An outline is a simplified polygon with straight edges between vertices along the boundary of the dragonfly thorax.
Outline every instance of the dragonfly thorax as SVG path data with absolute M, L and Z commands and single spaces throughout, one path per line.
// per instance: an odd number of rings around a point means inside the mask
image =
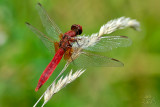
M 73 37 L 77 36 L 75 32 L 71 30 L 65 33 L 64 34 L 62 37 L 62 38 L 59 43 L 59 47 L 62 48 L 63 48 L 66 52 L 67 48 L 72 47 L 71 44 L 71 43 L 75 42 L 75 39 Z

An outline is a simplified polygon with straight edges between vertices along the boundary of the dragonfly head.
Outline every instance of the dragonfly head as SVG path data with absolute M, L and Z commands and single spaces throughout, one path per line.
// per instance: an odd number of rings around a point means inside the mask
M 72 30 L 76 32 L 76 35 L 80 35 L 82 32 L 82 26 L 78 24 L 75 24 L 71 26 L 71 30 Z

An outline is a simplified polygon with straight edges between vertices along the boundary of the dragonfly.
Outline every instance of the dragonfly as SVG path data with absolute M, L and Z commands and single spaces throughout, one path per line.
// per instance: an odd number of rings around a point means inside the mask
M 47 35 L 43 33 L 30 24 L 31 23 L 26 22 L 26 24 L 30 30 L 34 32 L 42 41 L 51 52 L 54 56 L 50 63 L 47 66 L 41 75 L 36 88 L 35 87 L 35 91 L 38 91 L 41 86 L 47 81 L 52 74 L 63 57 L 64 57 L 64 60 L 72 62 L 76 65 L 83 67 L 90 66 L 95 67 L 93 66 L 112 67 L 119 67 L 124 65 L 123 63 L 116 59 L 98 55 L 86 51 L 86 50 L 93 51 L 101 52 L 102 51 L 109 51 L 115 48 L 119 47 L 123 47 L 127 46 L 130 42 L 130 40 L 125 36 L 107 36 L 99 38 L 97 42 L 91 45 L 88 45 L 93 41 L 91 41 L 96 34 L 95 33 L 92 37 L 80 36 L 82 33 L 82 26 L 78 24 L 74 24 L 72 25 L 70 30 L 64 33 L 63 33 L 53 20 L 52 21 L 46 11 L 40 3 L 37 4 L 37 9 L 41 20 L 44 27 L 47 33 Z

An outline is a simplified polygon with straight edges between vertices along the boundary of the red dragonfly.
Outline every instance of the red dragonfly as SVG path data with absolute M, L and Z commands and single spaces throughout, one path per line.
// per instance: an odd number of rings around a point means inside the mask
M 125 36 L 108 36 L 99 38 L 98 42 L 97 43 L 92 45 L 88 45 L 94 36 L 94 33 L 92 37 L 80 36 L 77 37 L 78 34 L 79 36 L 82 32 L 82 26 L 78 24 L 75 24 L 71 26 L 71 30 L 70 30 L 63 34 L 59 28 L 55 23 L 56 22 L 52 21 L 40 3 L 38 3 L 37 6 L 38 12 L 41 19 L 43 25 L 48 35 L 46 35 L 31 25 L 32 24 L 26 23 L 26 24 L 44 43 L 46 46 L 51 52 L 53 55 L 55 51 L 56 52 L 53 58 L 46 68 L 45 69 L 39 79 L 38 84 L 35 90 L 36 91 L 38 91 L 41 86 L 47 81 L 61 60 L 64 55 L 64 60 L 69 60 L 69 59 L 73 60 L 73 63 L 82 67 L 91 66 L 123 66 L 123 63 L 118 60 L 111 58 L 97 55 L 86 52 L 85 51 L 77 52 L 78 49 L 88 50 L 95 51 L 108 51 L 118 47 L 124 47 L 129 45 L 131 41 Z M 74 54 L 76 53 L 81 54 L 76 59 L 71 57 Z

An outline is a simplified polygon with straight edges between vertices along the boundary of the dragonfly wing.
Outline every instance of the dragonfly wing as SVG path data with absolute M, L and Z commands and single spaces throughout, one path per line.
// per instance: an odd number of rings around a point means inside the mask
M 88 37 L 82 36 L 77 38 L 78 42 L 79 45 L 78 46 L 75 42 L 73 46 L 73 47 L 77 47 L 81 46 L 81 48 L 92 51 L 97 51 L 101 52 L 110 51 L 115 48 L 122 47 L 126 47 L 130 45 L 131 45 L 132 42 L 128 37 L 124 36 L 109 36 L 101 37 L 97 38 L 95 33 L 95 36 Z
M 124 66 L 124 64 L 118 60 L 113 58 L 105 57 L 107 56 L 102 56 L 94 54 L 83 52 L 81 53 L 80 53 L 78 57 L 74 60 L 73 59 L 73 64 L 76 64 L 74 65 L 79 66 L 83 68 L 84 67 L 119 67 Z
M 61 31 L 59 28 L 55 23 L 53 20 L 51 20 L 49 16 L 45 10 L 39 2 L 37 5 L 37 9 L 40 17 L 43 25 L 45 28 L 46 32 L 47 32 L 49 37 L 55 41 L 59 41 L 59 37 L 58 36 L 63 33 Z
M 106 37 L 101 37 L 99 41 L 97 41 L 97 43 L 85 49 L 93 51 L 95 50 L 104 51 L 110 51 L 115 48 L 121 47 L 125 47 L 130 46 L 132 42 L 131 41 L 128 37 L 124 36 L 104 36 Z
M 51 52 L 53 55 L 55 51 L 54 48 L 54 44 L 53 40 L 52 42 L 50 38 L 41 32 L 30 24 L 28 23 L 26 23 L 27 27 L 37 35 L 42 41 Z

